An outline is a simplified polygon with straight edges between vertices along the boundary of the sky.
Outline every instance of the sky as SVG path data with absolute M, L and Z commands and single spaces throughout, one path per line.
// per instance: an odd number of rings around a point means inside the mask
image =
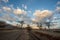
M 24 23 L 31 23 L 32 21 L 35 22 L 42 22 L 42 23 L 46 21 L 46 20 L 50 20 L 55 21 L 55 19 L 56 19 L 60 19 L 60 0 L 0 0 L 0 20 L 4 20 L 15 21 L 21 21 L 22 20 L 26 22 Z M 58 20 L 58 24 L 60 21 Z

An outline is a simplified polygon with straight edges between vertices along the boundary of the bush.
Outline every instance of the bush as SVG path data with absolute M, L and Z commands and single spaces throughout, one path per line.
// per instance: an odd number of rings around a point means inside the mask
M 0 21 L 0 28 L 2 28 L 6 26 L 6 22 L 4 21 Z

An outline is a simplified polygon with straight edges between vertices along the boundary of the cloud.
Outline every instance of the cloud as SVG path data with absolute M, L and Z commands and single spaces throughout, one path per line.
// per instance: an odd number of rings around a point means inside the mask
M 26 14 L 26 11 L 25 11 L 21 9 L 18 8 L 14 10 L 13 13 L 16 14 Z
M 16 17 L 15 19 L 13 15 L 13 17 L 9 14 L 5 14 L 2 16 L 2 20 L 3 19 L 11 21 L 16 21 Z
M 32 13 L 32 11 L 27 11 L 30 13 Z
M 3 6 L 1 9 L 1 14 L 3 14 L 0 19 L 3 19 L 13 21 L 13 20 L 16 21 L 18 19 L 16 18 L 15 17 L 13 11 L 15 9 L 10 8 L 12 7 Z
M 33 21 L 31 22 L 35 22 L 33 23 L 40 21 L 38 19 L 34 18 L 30 19 Z
M 57 4 L 58 6 L 60 3 L 60 1 L 58 1 Z
M 8 6 L 4 6 L 0 9 L 0 13 L 2 13 L 3 14 L 2 17 L 0 19 L 3 19 L 4 20 L 5 19 L 5 20 L 10 20 L 13 21 L 13 20 L 20 20 L 21 17 L 25 21 L 26 20 L 27 21 L 28 18 L 23 15 L 26 15 L 27 12 L 28 12 L 22 9 L 19 8 L 16 8 L 16 9 L 13 7 L 13 4 L 8 7 Z M 21 16 L 23 16 L 23 18 Z M 12 15 L 11 15 L 12 14 Z M 22 14 L 22 15 L 21 14 Z M 21 16 L 20 15 L 21 15 Z
M 13 6 L 13 5 L 10 5 L 10 7 L 4 6 L 4 7 L 2 7 L 2 9 L 3 10 L 2 13 L 4 13 L 2 17 L 3 19 L 6 19 L 6 20 L 20 20 L 21 16 L 23 16 L 26 15 L 26 13 L 28 12 L 22 9 L 18 8 L 16 10 Z M 12 16 L 10 14 L 13 14 Z M 22 14 L 21 16 L 19 15 Z M 13 16 L 14 14 L 15 16 Z M 13 16 L 13 17 L 12 17 Z
M 40 13 L 41 11 L 40 10 L 36 10 L 34 14 L 32 15 L 39 17 L 40 17 Z
M 51 15 L 53 13 L 51 11 L 47 10 L 39 11 L 41 10 L 36 10 L 34 14 L 33 15 L 37 17 L 43 18 Z
M 56 11 L 59 12 L 60 12 L 60 7 L 56 7 Z
M 25 9 L 27 9 L 27 5 L 23 4 L 22 3 L 22 7 Z
M 9 1 L 7 0 L 1 0 L 4 1 L 6 3 Z
M 28 24 L 31 23 L 31 18 L 30 17 L 26 15 L 22 15 L 20 18 L 20 20 L 22 20 L 26 23 Z
M 1 3 L 2 1 L 6 3 L 10 0 L 0 0 Z
M 7 7 L 2 7 L 3 10 L 7 12 L 11 12 L 12 11 L 11 8 Z
M 45 10 L 39 11 L 41 10 L 36 10 L 33 15 L 35 16 L 35 20 L 41 21 L 43 19 L 51 17 L 51 16 L 53 13 L 53 12 L 49 10 Z
M 0 9 L 0 13 L 2 13 L 2 9 Z

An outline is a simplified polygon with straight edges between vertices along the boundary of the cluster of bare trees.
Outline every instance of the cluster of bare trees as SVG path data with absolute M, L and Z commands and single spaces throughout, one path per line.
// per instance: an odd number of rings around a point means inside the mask
M 38 26 L 40 30 L 43 26 L 43 24 L 42 23 L 38 23 L 37 21 L 36 25 L 37 23 L 37 28 Z M 49 28 L 50 28 L 50 23 L 52 22 L 45 22 L 44 24 Z M 24 23 L 24 21 L 17 21 L 21 24 L 20 26 L 22 29 L 22 27 Z M 29 26 L 28 23 L 27 26 Z
M 5 21 L 0 21 L 0 28 L 4 28 L 7 24 Z
M 48 22 L 43 23 L 49 28 L 47 29 L 50 29 L 51 23 L 50 21 Z M 43 26 L 43 24 L 42 23 L 36 23 L 37 25 L 37 27 L 39 27 L 40 30 Z

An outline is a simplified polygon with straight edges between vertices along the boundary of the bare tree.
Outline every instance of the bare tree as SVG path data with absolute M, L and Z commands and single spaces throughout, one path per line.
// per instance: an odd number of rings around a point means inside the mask
M 21 29 L 24 23 L 24 21 L 19 21 L 17 22 L 21 23 L 21 27 L 20 25 Z
M 52 22 L 47 22 L 45 23 L 47 27 L 48 25 L 49 30 L 50 28 L 50 23 Z
M 21 29 L 24 23 L 24 21 L 19 22 L 21 23 Z
M 37 27 L 39 27 L 40 30 L 42 26 L 42 23 L 35 23 L 37 24 Z

